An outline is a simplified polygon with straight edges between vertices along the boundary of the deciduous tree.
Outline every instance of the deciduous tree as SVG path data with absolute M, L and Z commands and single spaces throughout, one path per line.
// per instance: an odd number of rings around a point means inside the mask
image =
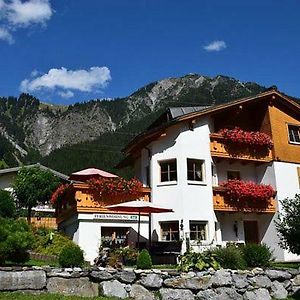
M 282 212 L 279 216 L 279 220 L 276 223 L 276 227 L 280 237 L 281 245 L 284 249 L 287 249 L 293 253 L 300 255 L 300 194 L 296 194 L 292 199 L 288 198 L 282 201 L 281 200 Z
M 40 169 L 37 165 L 37 167 L 24 167 L 20 169 L 15 179 L 13 186 L 18 202 L 19 206 L 22 207 L 27 208 L 28 212 L 27 217 L 29 224 L 31 219 L 31 214 L 32 208 L 38 205 L 47 203 L 50 199 L 52 192 L 58 187 L 59 183 L 59 179 L 49 171 Z

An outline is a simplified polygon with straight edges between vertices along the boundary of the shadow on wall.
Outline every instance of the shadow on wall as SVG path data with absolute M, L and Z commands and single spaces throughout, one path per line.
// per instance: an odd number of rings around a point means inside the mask
M 127 233 L 128 245 L 131 247 L 137 248 L 138 233 L 132 228 L 130 228 L 128 234 Z M 140 248 L 146 248 L 146 247 L 148 244 L 148 239 L 141 235 L 140 236 Z

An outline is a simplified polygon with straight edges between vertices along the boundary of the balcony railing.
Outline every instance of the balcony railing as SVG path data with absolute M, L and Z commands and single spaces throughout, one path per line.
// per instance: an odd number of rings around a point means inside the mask
M 39 227 L 44 227 L 52 229 L 57 229 L 57 227 L 56 218 L 52 217 L 32 217 L 31 220 L 31 225 L 38 228 Z
M 214 157 L 234 159 L 261 162 L 270 162 L 272 159 L 272 151 L 266 148 L 266 149 L 257 150 L 252 147 L 243 146 L 243 147 L 229 143 L 227 141 L 221 134 L 214 133 L 210 135 L 210 143 L 211 155 Z
M 227 197 L 225 189 L 220 187 L 213 187 L 213 206 L 215 211 L 230 212 L 239 212 L 258 213 L 256 212 L 265 213 L 276 213 L 277 209 L 276 200 L 272 197 L 266 201 L 240 201 L 242 202 L 232 200 Z
M 132 196 L 127 198 L 123 194 L 122 199 L 116 197 L 110 198 L 105 200 L 95 201 L 93 193 L 88 185 L 84 183 L 73 183 L 74 193 L 71 193 L 65 197 L 64 201 L 62 201 L 58 204 L 56 208 L 57 222 L 59 223 L 74 214 L 79 213 L 104 213 L 113 212 L 105 208 L 105 206 L 116 204 L 122 201 L 127 201 L 132 200 Z M 139 197 L 145 201 L 149 201 L 150 197 L 150 188 L 143 187 L 141 192 L 143 196 Z M 125 212 L 121 214 L 127 214 Z

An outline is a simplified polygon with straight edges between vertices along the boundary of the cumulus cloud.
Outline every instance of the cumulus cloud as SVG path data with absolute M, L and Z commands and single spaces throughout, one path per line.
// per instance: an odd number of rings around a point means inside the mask
M 14 26 L 21 26 L 26 27 L 32 24 L 43 24 L 51 18 L 53 11 L 50 4 L 48 0 L 31 0 L 24 2 L 19 1 L 21 0 L 13 0 L 8 4 L 6 4 L 7 12 L 7 20 Z
M 3 40 L 9 43 L 9 44 L 13 44 L 14 42 L 14 40 L 11 34 L 7 29 L 3 28 L 0 27 L 0 40 Z
M 216 52 L 220 51 L 226 48 L 227 46 L 225 42 L 221 40 L 215 40 L 217 41 L 213 41 L 207 45 L 203 47 L 206 51 L 211 52 L 215 51 Z
M 52 90 L 57 91 L 59 95 L 65 98 L 69 98 L 74 96 L 74 91 L 87 92 L 96 92 L 106 87 L 111 80 L 111 76 L 109 68 L 105 67 L 92 67 L 87 70 L 82 69 L 76 70 L 69 70 L 63 67 L 59 69 L 52 68 L 46 73 L 40 76 L 32 77 L 32 73 L 30 79 L 25 79 L 21 82 L 20 86 L 20 90 L 24 92 L 32 92 L 44 90 Z
M 2 40 L 6 40 L 7 42 L 12 43 L 13 38 L 11 33 L 21 27 L 24 28 L 37 24 L 45 26 L 47 21 L 50 19 L 54 12 L 49 1 L 50 0 L 29 0 L 25 1 L 17 0 L 0 0 L 0 20 L 1 28 L 6 31 L 6 38 L 2 38 Z

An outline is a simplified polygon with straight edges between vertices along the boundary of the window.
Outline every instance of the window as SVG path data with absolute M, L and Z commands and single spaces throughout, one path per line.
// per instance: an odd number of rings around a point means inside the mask
M 200 241 L 207 240 L 207 222 L 201 221 L 190 221 L 190 240 L 196 240 Z
M 191 181 L 204 181 L 204 162 L 203 160 L 191 159 L 187 159 L 187 179 Z
M 173 160 L 164 161 L 160 162 L 161 176 L 161 182 L 177 181 L 177 166 L 176 159 L 171 159 Z
M 230 180 L 239 180 L 241 179 L 240 172 L 241 171 L 237 171 L 229 170 L 227 172 L 227 179 Z
M 289 141 L 292 143 L 299 143 L 300 145 L 300 126 L 292 125 L 288 125 Z
M 179 221 L 170 221 L 168 222 L 162 222 L 160 223 L 161 229 L 161 233 L 162 241 L 178 241 L 179 239 Z

